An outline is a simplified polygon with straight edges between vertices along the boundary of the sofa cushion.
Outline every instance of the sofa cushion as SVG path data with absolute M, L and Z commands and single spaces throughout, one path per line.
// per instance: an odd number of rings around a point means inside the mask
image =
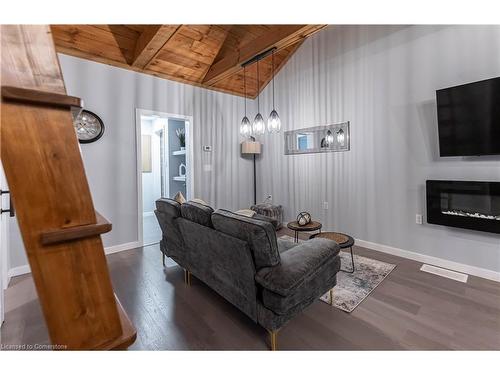
M 298 243 L 296 243 L 292 240 L 284 238 L 277 238 L 278 250 L 280 253 L 281 254 L 298 245 Z
M 280 261 L 276 236 L 274 228 L 269 222 L 258 220 L 236 214 L 230 211 L 218 209 L 212 216 L 212 222 L 215 229 L 221 232 L 245 241 L 249 244 L 255 264 L 256 269 L 278 265 Z
M 165 198 L 161 198 L 156 201 L 156 208 L 155 213 L 162 232 L 162 239 L 160 242 L 160 250 L 166 255 L 174 259 L 178 263 L 182 265 L 186 264 L 186 253 L 183 239 L 178 227 L 178 220 L 180 219 L 181 211 L 181 205 L 177 202 L 171 199 Z
M 211 216 L 214 211 L 210 206 L 204 205 L 193 201 L 189 201 L 181 205 L 181 213 L 182 217 L 189 220 L 194 222 L 208 227 L 213 228 Z
M 194 198 L 190 200 L 190 201 L 201 204 L 207 206 L 209 206 L 209 204 L 208 204 L 203 200 L 199 198 Z
M 276 218 L 263 215 L 256 213 L 253 217 L 253 219 L 264 221 L 271 223 L 275 229 L 276 230 L 278 229 L 279 225 L 279 223 L 277 219 Z
M 233 212 L 236 213 L 236 214 L 248 217 L 253 217 L 256 213 L 256 212 L 249 209 L 241 209 Z
M 336 282 L 336 275 L 340 268 L 339 245 L 332 241 L 318 238 L 308 241 L 292 248 L 282 254 L 281 264 L 275 267 L 267 267 L 258 271 L 255 278 L 258 284 L 262 286 L 262 300 L 264 305 L 277 314 L 285 314 L 303 301 L 318 297 L 333 287 Z
M 169 198 L 161 198 L 156 201 L 156 205 L 157 209 L 158 210 L 167 214 L 173 218 L 181 216 L 181 204 L 174 200 Z

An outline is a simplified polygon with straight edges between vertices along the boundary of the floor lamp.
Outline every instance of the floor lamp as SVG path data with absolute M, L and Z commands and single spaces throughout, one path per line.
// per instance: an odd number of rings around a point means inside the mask
M 253 171 L 254 199 L 254 205 L 256 205 L 256 155 L 259 155 L 261 152 L 261 143 L 256 141 L 254 137 L 250 137 L 250 139 L 241 143 L 241 154 L 244 155 L 252 155 L 253 157 Z

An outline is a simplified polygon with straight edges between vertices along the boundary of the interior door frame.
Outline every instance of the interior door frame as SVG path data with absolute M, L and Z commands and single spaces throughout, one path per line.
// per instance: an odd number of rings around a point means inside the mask
M 146 109 L 136 108 L 136 143 L 135 141 L 136 161 L 137 197 L 138 241 L 141 247 L 144 245 L 143 236 L 143 222 L 142 218 L 143 214 L 142 189 L 142 153 L 141 130 L 141 116 L 146 116 L 157 115 L 162 118 L 165 118 L 185 121 L 186 143 L 186 161 L 187 165 L 186 174 L 186 199 L 188 200 L 194 198 L 194 168 L 193 163 L 194 159 L 193 154 L 193 116 L 181 115 Z

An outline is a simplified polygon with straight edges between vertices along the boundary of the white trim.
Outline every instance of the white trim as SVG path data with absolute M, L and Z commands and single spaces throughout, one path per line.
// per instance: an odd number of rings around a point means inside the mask
M 105 255 L 108 255 L 119 252 L 138 248 L 142 247 L 141 243 L 137 241 L 131 242 L 113 246 L 107 247 L 104 248 Z M 31 273 L 30 265 L 26 264 L 21 266 L 15 267 L 8 270 L 8 274 L 9 278 Z
M 356 245 L 362 247 L 401 257 L 419 262 L 425 263 L 451 270 L 487 279 L 500 282 L 500 272 L 469 265 L 431 256 L 418 253 L 389 246 L 366 241 L 360 239 L 356 239 Z
M 106 255 L 107 255 L 119 252 L 133 249 L 142 247 L 141 242 L 137 241 L 133 241 L 135 242 L 131 242 L 113 246 L 107 247 L 104 248 L 104 251 Z
M 31 270 L 29 265 L 27 263 L 26 265 L 15 267 L 10 269 L 9 268 L 8 275 L 10 278 L 26 274 L 31 273 Z

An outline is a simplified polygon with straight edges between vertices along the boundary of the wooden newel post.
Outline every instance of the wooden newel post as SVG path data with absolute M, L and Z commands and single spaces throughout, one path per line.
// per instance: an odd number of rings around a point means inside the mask
M 72 124 L 71 108 L 80 105 L 79 99 L 67 96 L 49 26 L 43 25 L 1 25 L 1 73 L 2 97 L 0 142 L 2 161 L 34 280 L 52 343 L 66 349 L 107 349 L 126 348 L 135 341 L 136 331 L 113 292 L 100 234 L 111 230 L 111 224 L 95 212 L 76 137 Z

